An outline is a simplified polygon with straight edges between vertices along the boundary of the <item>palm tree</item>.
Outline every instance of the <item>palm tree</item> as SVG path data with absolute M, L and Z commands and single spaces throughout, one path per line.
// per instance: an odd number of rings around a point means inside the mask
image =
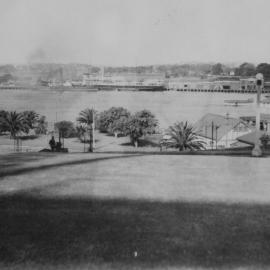
M 94 128 L 94 113 L 95 115 L 94 109 L 90 109 L 88 108 L 80 112 L 79 116 L 77 119 L 77 120 L 80 124 L 84 124 L 88 126 L 89 132 L 89 152 L 93 152 Z
M 76 132 L 78 137 L 80 141 L 84 143 L 84 153 L 85 151 L 85 145 L 86 141 L 85 134 L 87 130 L 86 126 L 83 124 L 79 124 L 81 125 L 76 126 Z
M 46 117 L 44 116 L 40 116 L 38 120 L 37 119 L 37 124 L 35 129 L 35 133 L 39 135 L 40 134 L 46 134 L 48 126 L 48 122 L 46 121 Z
M 16 139 L 18 133 L 28 128 L 28 126 L 23 115 L 23 114 L 15 112 L 17 111 L 12 111 L 10 112 L 6 112 L 6 114 L 2 117 L 1 122 L 5 125 L 7 129 L 10 133 L 11 138 Z
M 33 111 L 24 111 L 22 114 L 27 124 L 30 129 L 34 129 L 36 126 L 38 122 L 39 118 L 39 114 L 32 110 Z
M 7 128 L 4 122 L 4 118 L 6 117 L 7 112 L 3 110 L 0 110 L 0 135 L 2 132 L 6 132 L 7 130 Z
M 180 152 L 188 149 L 192 151 L 196 150 L 200 150 L 205 148 L 204 146 L 204 142 L 199 140 L 195 133 L 193 131 L 193 127 L 187 123 L 187 120 L 185 123 L 181 122 L 180 123 L 178 122 L 174 124 L 175 125 L 169 127 L 169 135 L 170 135 L 173 142 L 172 144 L 173 146 L 178 148 Z
M 18 142 L 18 138 L 17 135 L 21 132 L 23 131 L 24 132 L 27 130 L 29 130 L 29 127 L 22 113 L 17 113 L 16 111 L 12 111 L 10 112 L 6 112 L 1 118 L 1 123 L 5 126 L 6 130 L 10 133 L 10 137 Z

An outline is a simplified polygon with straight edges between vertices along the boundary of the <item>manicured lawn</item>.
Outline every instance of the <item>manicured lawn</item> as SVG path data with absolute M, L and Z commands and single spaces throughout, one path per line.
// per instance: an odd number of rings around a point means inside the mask
M 107 134 L 96 131 L 95 134 L 95 151 L 101 152 L 108 151 L 138 151 L 136 150 L 145 151 L 155 151 L 159 152 L 159 146 L 158 144 L 160 137 L 155 135 L 151 136 L 147 136 L 146 140 L 141 140 L 139 149 L 136 149 L 130 142 L 130 137 L 120 137 L 116 138 Z M 22 140 L 22 152 L 37 152 L 45 148 L 49 148 L 49 141 L 51 137 L 50 135 L 42 135 L 34 139 L 26 139 Z M 68 138 L 64 140 L 64 146 L 69 149 L 69 152 L 81 152 L 87 151 L 88 144 L 84 144 L 80 142 L 78 138 Z M 10 139 L 10 135 L 0 135 L 0 154 L 9 154 L 14 152 L 14 141 Z M 55 140 L 58 140 L 57 136 Z
M 2 170 L 0 181 L 0 268 L 7 269 L 138 269 L 144 268 L 171 269 L 267 269 L 270 265 L 270 209 L 269 158 L 257 159 L 244 157 L 131 155 L 81 154 L 57 155 L 29 154 L 24 156 L 20 155 L 0 156 L 0 161 L 6 161 L 9 166 Z

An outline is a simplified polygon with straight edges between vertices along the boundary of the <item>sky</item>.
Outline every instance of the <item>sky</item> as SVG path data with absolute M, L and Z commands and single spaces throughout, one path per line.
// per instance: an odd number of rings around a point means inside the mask
M 34 62 L 83 63 L 98 65 L 125 66 L 165 64 L 197 62 L 215 62 L 232 63 L 251 62 L 255 63 L 270 62 L 270 0 L 264 0 L 45 0 L 0 0 L 0 64 L 17 64 Z

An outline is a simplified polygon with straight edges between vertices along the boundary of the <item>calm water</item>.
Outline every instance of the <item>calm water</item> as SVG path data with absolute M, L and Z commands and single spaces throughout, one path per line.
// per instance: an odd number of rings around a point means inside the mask
M 193 123 L 195 122 L 206 113 L 214 113 L 224 115 L 228 112 L 230 116 L 238 117 L 244 115 L 255 115 L 253 104 L 248 104 L 237 106 L 224 106 L 224 99 L 245 99 L 256 96 L 251 94 L 206 93 L 180 92 L 169 91 L 171 92 L 118 92 L 114 91 L 102 92 L 66 92 L 47 91 L 13 90 L 2 90 L 0 93 L 0 109 L 21 111 L 26 110 L 34 110 L 41 114 L 45 115 L 50 123 L 61 120 L 68 120 L 75 121 L 80 111 L 88 107 L 93 107 L 100 112 L 113 106 L 122 106 L 133 112 L 144 109 L 149 109 L 156 115 L 162 128 L 166 128 L 170 125 L 177 121 L 183 121 L 187 120 Z

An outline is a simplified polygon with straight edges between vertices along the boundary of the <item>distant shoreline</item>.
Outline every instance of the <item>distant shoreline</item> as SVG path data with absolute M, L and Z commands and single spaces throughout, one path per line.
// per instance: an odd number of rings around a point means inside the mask
M 224 89 L 220 90 L 216 89 L 200 89 L 196 88 L 192 89 L 183 88 L 175 89 L 149 89 L 121 88 L 113 87 L 111 88 L 107 87 L 103 89 L 98 88 L 76 87 L 70 88 L 72 87 L 41 87 L 25 87 L 13 86 L 15 87 L 0 86 L 0 90 L 19 90 L 17 91 L 24 90 L 37 91 L 41 92 L 43 91 L 66 92 L 79 92 L 77 91 L 84 92 L 113 92 L 111 91 L 120 92 L 166 92 L 170 91 L 177 92 L 201 92 L 226 93 L 230 93 L 251 94 L 255 94 L 257 90 L 253 89 L 248 90 L 234 89 Z M 270 93 L 270 88 L 262 89 L 262 93 Z

